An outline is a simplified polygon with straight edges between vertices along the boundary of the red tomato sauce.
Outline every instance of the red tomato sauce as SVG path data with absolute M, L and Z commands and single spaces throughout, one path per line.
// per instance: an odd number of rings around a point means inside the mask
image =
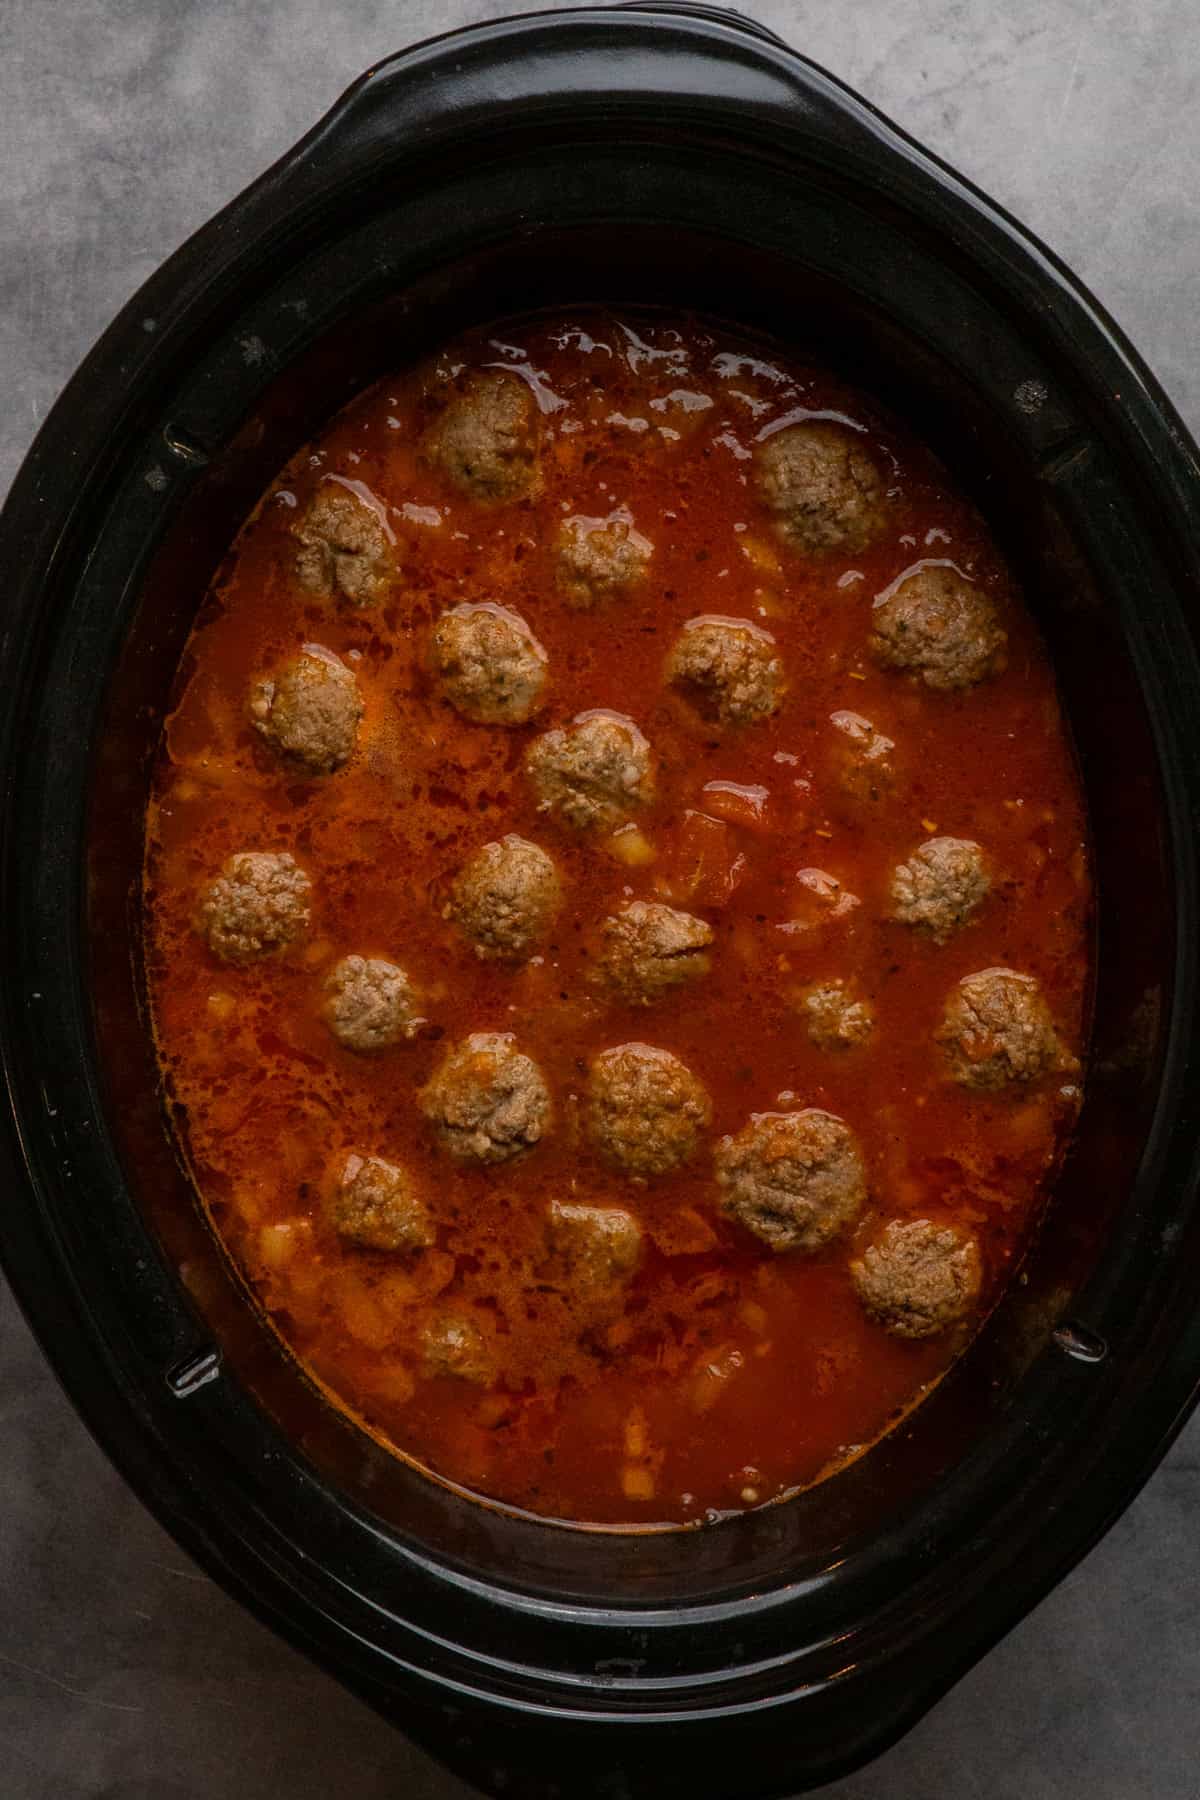
M 147 825 L 147 963 L 161 1066 L 204 1206 L 282 1338 L 337 1402 L 396 1451 L 469 1489 L 544 1515 L 593 1522 L 682 1523 L 761 1503 L 818 1480 L 869 1445 L 936 1383 L 1018 1264 L 1079 1106 L 1074 1072 L 979 1095 L 951 1082 L 935 1035 L 947 993 L 964 974 L 1002 964 L 1037 978 L 1066 1046 L 1081 1055 L 1089 972 L 1090 891 L 1083 802 L 1045 648 L 980 518 L 925 448 L 822 370 L 696 322 L 599 313 L 503 324 L 365 392 L 283 470 L 245 526 L 193 628 L 165 729 Z M 847 1121 L 861 1146 L 871 1197 L 859 1224 L 817 1254 L 774 1253 L 719 1209 L 711 1152 L 753 1114 L 820 1106 Z M 860 427 L 888 475 L 889 526 L 866 551 L 803 556 L 781 541 L 753 486 L 753 453 L 765 429 L 805 412 L 834 412 Z M 707 1087 L 714 1115 L 700 1152 L 673 1174 L 636 1182 L 599 1162 L 580 1123 L 588 1058 L 631 1039 L 671 1050 Z M 871 661 L 872 599 L 923 560 L 950 561 L 994 598 L 1009 640 L 1005 671 L 966 690 L 940 693 Z M 474 1031 L 509 1032 L 540 1067 L 553 1100 L 552 1127 L 531 1152 L 497 1167 L 461 1165 L 439 1148 L 414 1098 L 451 1045 Z M 431 394 L 463 364 L 512 369 L 539 399 L 541 493 L 487 506 L 455 489 L 420 448 Z M 521 761 L 534 736 L 593 707 L 634 718 L 657 758 L 657 798 L 621 839 L 575 832 L 537 810 Z M 971 1324 L 916 1343 L 888 1335 L 858 1304 L 848 1265 L 885 1220 L 956 1220 L 979 1241 L 985 1286 Z M 548 704 L 517 729 L 469 723 L 438 695 L 425 667 L 428 630 L 444 607 L 491 599 L 525 618 L 548 654 Z M 549 849 L 563 878 L 564 908 L 546 951 L 518 968 L 481 960 L 442 910 L 448 881 L 470 852 L 512 830 Z M 351 761 L 311 781 L 283 768 L 248 720 L 251 682 L 308 643 L 322 644 L 353 668 L 366 707 Z M 663 660 L 680 627 L 700 613 L 751 619 L 774 635 L 788 690 L 775 716 L 734 731 L 705 725 L 664 681 Z M 222 963 L 194 926 L 198 895 L 234 851 L 289 851 L 313 881 L 311 926 L 301 942 L 253 964 Z M 715 933 L 710 973 L 651 1009 L 617 1004 L 592 983 L 597 924 L 629 898 L 666 901 L 704 918 Z M 397 583 L 377 607 L 314 598 L 296 580 L 296 521 L 330 476 L 355 483 L 386 511 Z M 622 1205 L 642 1226 L 643 1259 L 615 1302 L 598 1312 L 544 1278 L 546 1210 L 553 1199 Z M 349 1151 L 382 1156 L 409 1171 L 436 1227 L 436 1243 L 412 1256 L 358 1248 L 337 1236 L 328 1213 L 330 1174 Z M 411 1042 L 362 1056 L 335 1043 L 320 1014 L 324 973 L 347 952 L 392 957 L 418 988 L 429 1023 Z M 977 840 L 994 871 L 990 896 L 944 944 L 889 918 L 890 872 L 933 834 Z M 607 516 L 622 506 L 654 550 L 638 592 L 588 613 L 566 606 L 555 578 L 552 538 L 566 515 Z M 799 998 L 813 982 L 848 980 L 876 1014 L 869 1042 L 832 1053 L 810 1042 Z M 421 1327 L 448 1305 L 475 1322 L 493 1362 L 490 1384 L 425 1372 L 417 1349 Z M 831 717 L 851 712 L 893 740 L 890 784 L 856 781 L 853 744 Z

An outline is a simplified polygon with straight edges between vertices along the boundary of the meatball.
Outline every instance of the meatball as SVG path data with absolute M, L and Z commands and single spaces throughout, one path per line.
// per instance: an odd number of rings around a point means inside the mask
M 529 387 L 517 376 L 496 370 L 471 373 L 443 409 L 425 437 L 425 453 L 457 489 L 476 501 L 498 503 L 515 501 L 537 492 L 540 485 L 538 405 Z
M 430 666 L 445 698 L 465 717 L 477 723 L 510 726 L 525 724 L 543 700 L 547 671 L 545 651 L 520 615 L 490 603 L 459 605 L 439 617 L 430 639 Z
M 452 1049 L 417 1098 L 442 1147 L 458 1161 L 483 1164 L 502 1163 L 533 1148 L 545 1134 L 550 1120 L 550 1098 L 543 1076 L 531 1058 L 516 1049 L 510 1034 L 478 1032 Z
M 421 1349 L 425 1375 L 433 1377 L 449 1377 L 485 1386 L 491 1383 L 495 1375 L 494 1363 L 483 1334 L 469 1314 L 443 1313 L 430 1320 L 421 1333 Z
M 783 670 L 771 635 L 749 621 L 703 615 L 686 623 L 667 658 L 666 676 L 706 722 L 738 726 L 765 719 L 777 710 L 783 695 Z
M 578 1288 L 593 1293 L 617 1286 L 630 1278 L 641 1258 L 642 1232 L 637 1220 L 623 1208 L 554 1200 L 549 1208 L 548 1233 L 552 1256 L 568 1281 Z
M 884 477 L 858 431 L 830 421 L 814 419 L 783 428 L 765 439 L 755 452 L 755 479 L 760 498 L 772 515 L 780 538 L 805 554 L 861 550 L 879 535 L 884 523 L 886 500 Z
M 982 1276 L 980 1254 L 974 1238 L 954 1226 L 918 1219 L 888 1222 L 880 1236 L 849 1267 L 854 1288 L 867 1314 L 891 1334 L 908 1339 L 922 1339 L 937 1335 L 962 1320 L 977 1302 Z
M 352 754 L 363 707 L 354 673 L 336 656 L 317 645 L 305 645 L 302 653 L 273 675 L 254 684 L 249 707 L 252 723 L 278 756 L 312 775 L 328 775 L 342 766 Z
M 1004 668 L 1006 639 L 989 596 L 950 566 L 942 564 L 923 564 L 876 599 L 869 647 L 876 661 L 885 668 L 913 674 L 934 690 L 967 689 Z
M 605 920 L 601 929 L 602 946 L 598 972 L 601 979 L 628 1005 L 649 1006 L 708 973 L 710 966 L 709 948 L 714 940 L 711 928 L 702 920 L 664 904 L 633 901 Z
M 1012 1083 L 1032 1081 L 1054 1068 L 1073 1065 L 1063 1054 L 1050 1012 L 1036 979 L 1008 968 L 993 967 L 964 977 L 949 995 L 937 1036 L 946 1056 L 952 1078 L 966 1087 L 983 1091 L 998 1090 Z
M 414 1251 L 431 1246 L 436 1238 L 427 1210 L 415 1192 L 409 1174 L 381 1158 L 351 1153 L 346 1159 L 337 1180 L 331 1208 L 333 1224 L 341 1236 L 362 1247 L 382 1251 Z
M 869 1003 L 856 998 L 840 979 L 809 988 L 802 996 L 801 1003 L 810 1041 L 821 1050 L 844 1050 L 863 1044 L 871 1037 L 874 1027 L 874 1015 Z
M 577 830 L 615 828 L 654 799 L 654 775 L 649 744 L 635 724 L 624 716 L 603 711 L 581 713 L 568 727 L 550 730 L 530 745 L 525 764 L 540 810 L 554 812 Z
M 709 614 L 688 621 L 667 656 L 666 677 L 703 719 L 717 725 L 749 725 L 776 712 L 784 695 L 783 664 L 775 654 L 775 638 L 749 619 L 725 619 Z
M 289 853 L 242 851 L 227 858 L 219 875 L 203 891 L 195 924 L 215 954 L 227 962 L 241 963 L 268 956 L 288 947 L 307 930 L 310 918 L 311 881 Z
M 938 943 L 944 943 L 967 922 L 991 890 L 984 852 L 976 842 L 948 837 L 936 837 L 923 842 L 907 861 L 897 866 L 891 878 L 892 916 L 898 921 L 924 931 Z
M 345 1048 L 362 1053 L 377 1051 L 414 1037 L 424 1022 L 419 1013 L 412 984 L 403 970 L 386 959 L 349 955 L 338 960 L 325 981 L 326 1000 L 321 1013 L 331 1032 Z
M 340 484 L 327 484 L 319 488 L 294 532 L 301 544 L 296 561 L 296 575 L 302 587 L 325 599 L 337 594 L 357 605 L 375 604 L 384 598 L 395 576 L 390 550 L 392 538 L 383 513 Z
M 723 1212 L 749 1229 L 773 1251 L 816 1252 L 836 1238 L 860 1214 L 867 1197 L 866 1178 L 856 1138 L 842 1120 L 818 1108 L 793 1113 L 753 1115 L 741 1132 L 720 1141 L 714 1161 Z
M 601 1052 L 592 1063 L 588 1082 L 587 1127 L 592 1142 L 605 1161 L 634 1176 L 662 1175 L 686 1161 L 696 1150 L 701 1134 L 711 1122 L 711 1103 L 703 1086 L 685 1065 L 667 1051 L 639 1043 L 629 1043 Z
M 651 542 L 635 530 L 630 519 L 617 515 L 606 520 L 577 516 L 566 519 L 559 530 L 557 544 L 557 583 L 568 604 L 576 610 L 593 610 L 626 595 L 644 580 L 652 551 Z
M 561 882 L 554 861 L 543 849 L 513 833 L 500 840 L 486 844 L 469 860 L 456 877 L 445 912 L 472 942 L 481 959 L 517 963 L 525 960 L 548 938 L 562 902 Z

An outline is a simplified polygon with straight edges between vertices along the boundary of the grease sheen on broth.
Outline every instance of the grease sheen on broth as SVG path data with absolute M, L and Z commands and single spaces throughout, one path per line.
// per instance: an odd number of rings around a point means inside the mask
M 468 1488 L 550 1516 L 599 1522 L 686 1522 L 764 1502 L 835 1471 L 919 1400 L 955 1357 L 1016 1266 L 1078 1109 L 1090 899 L 1083 804 L 1044 646 L 981 519 L 921 444 L 820 368 L 692 320 L 596 312 L 503 323 L 364 393 L 279 475 L 246 525 L 193 629 L 165 726 L 147 826 L 147 964 L 160 1059 L 204 1205 L 282 1337 L 339 1402 L 389 1445 Z

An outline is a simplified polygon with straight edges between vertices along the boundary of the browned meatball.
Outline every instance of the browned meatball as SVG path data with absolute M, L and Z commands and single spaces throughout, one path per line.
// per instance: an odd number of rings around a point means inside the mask
M 976 842 L 948 837 L 926 839 L 908 859 L 894 870 L 890 887 L 894 919 L 926 932 L 936 943 L 944 943 L 967 922 L 988 895 L 991 885 L 984 853 Z
M 548 1237 L 554 1262 L 568 1282 L 587 1294 L 614 1288 L 629 1279 L 639 1263 L 642 1250 L 642 1232 L 637 1220 L 623 1208 L 553 1200 L 549 1208 Z
M 348 1049 L 362 1053 L 376 1052 L 416 1035 L 423 1023 L 411 982 L 400 967 L 384 959 L 351 955 L 341 958 L 326 977 L 322 1015 L 332 1034 Z
M 750 621 L 706 615 L 687 622 L 668 655 L 665 673 L 670 684 L 677 688 L 703 720 L 713 723 L 742 726 L 767 718 L 777 710 L 784 693 L 783 667 L 770 634 Z
M 1065 1057 L 1048 1007 L 1035 978 L 1007 968 L 993 967 L 964 977 L 950 993 L 937 1036 L 947 1058 L 952 1077 L 964 1086 L 979 1090 L 998 1090 L 1012 1083 L 1032 1081 L 1053 1069 L 1073 1066 L 1072 1059 Z
M 252 691 L 249 709 L 254 726 L 280 758 L 312 776 L 332 773 L 343 765 L 352 753 L 363 708 L 354 674 L 336 655 L 311 643 L 274 675 L 257 682 Z
M 472 373 L 450 399 L 426 435 L 425 450 L 430 459 L 459 490 L 476 501 L 496 503 L 511 502 L 535 493 L 540 487 L 538 406 L 530 389 L 520 378 L 497 369 Z
M 919 568 L 876 599 L 869 647 L 877 663 L 886 668 L 913 674 L 934 690 L 963 690 L 1000 671 L 1005 665 L 1007 634 L 1000 626 L 993 603 L 985 593 L 950 566 L 929 563 Z
M 795 549 L 808 554 L 861 550 L 880 534 L 885 520 L 886 497 L 884 479 L 860 432 L 829 420 L 809 420 L 781 429 L 764 440 L 755 452 L 755 478 L 760 498 L 774 518 L 778 534 Z
M 810 1041 L 822 1050 L 843 1050 L 858 1046 L 868 1041 L 874 1031 L 874 1013 L 866 1001 L 856 998 L 843 981 L 835 980 L 809 988 L 802 996 L 801 1005 Z
M 382 1251 L 413 1251 L 428 1247 L 436 1240 L 433 1226 L 407 1172 L 378 1157 L 350 1153 L 337 1176 L 331 1209 L 333 1224 L 341 1236 L 362 1247 Z
M 467 1313 L 446 1313 L 435 1316 L 421 1332 L 421 1346 L 424 1374 L 433 1377 L 449 1377 L 485 1386 L 495 1379 L 495 1365 L 486 1341 L 477 1323 Z
M 711 961 L 708 951 L 713 941 L 712 929 L 702 920 L 664 904 L 633 901 L 603 921 L 598 977 L 627 1004 L 649 1006 L 708 973 Z
M 652 551 L 651 543 L 632 527 L 630 519 L 617 515 L 605 520 L 574 515 L 563 522 L 557 537 L 557 583 L 568 604 L 577 610 L 594 610 L 626 595 L 644 580 Z
M 837 1237 L 860 1213 L 867 1197 L 867 1183 L 856 1138 L 843 1121 L 821 1109 L 808 1109 L 794 1113 L 753 1115 L 741 1132 L 720 1142 L 714 1159 L 723 1212 L 749 1229 L 774 1251 L 816 1252 Z
M 296 574 L 301 586 L 325 599 L 338 595 L 358 605 L 375 604 L 384 598 L 395 578 L 390 535 L 382 513 L 342 485 L 328 482 L 319 488 L 294 531 L 301 544 L 296 561 Z
M 430 645 L 430 664 L 444 697 L 465 717 L 477 723 L 513 726 L 525 724 L 543 700 L 547 674 L 546 653 L 520 615 L 490 603 L 460 605 L 441 615 L 434 628 Z
M 711 1119 L 711 1104 L 703 1086 L 685 1065 L 667 1051 L 640 1043 L 629 1043 L 601 1052 L 593 1061 L 589 1075 L 587 1125 L 593 1145 L 607 1162 L 634 1176 L 661 1175 L 685 1162 L 694 1152 Z
M 908 1339 L 923 1339 L 939 1334 L 963 1319 L 978 1301 L 982 1275 L 979 1251 L 974 1238 L 954 1226 L 919 1220 L 888 1222 L 880 1236 L 849 1266 L 854 1288 L 867 1314 L 891 1334 Z
M 510 1033 L 474 1033 L 451 1050 L 417 1098 L 421 1109 L 432 1125 L 440 1145 L 457 1160 L 484 1164 L 501 1163 L 529 1150 L 540 1141 L 550 1124 L 550 1097 L 541 1072 L 531 1058 L 516 1049 Z
M 514 963 L 524 961 L 548 938 L 561 905 L 561 884 L 555 863 L 543 849 L 513 833 L 484 846 L 466 863 L 454 882 L 446 913 L 472 942 L 479 958 Z
M 637 726 L 629 718 L 599 710 L 580 714 L 570 726 L 549 731 L 531 745 L 526 758 L 526 767 L 540 810 L 553 812 L 578 830 L 614 828 L 654 799 L 654 776 L 650 747 Z
M 229 962 L 245 962 L 268 956 L 288 947 L 309 928 L 311 881 L 289 853 L 243 851 L 228 857 L 220 873 L 201 894 L 195 925 L 216 955 Z
M 877 803 L 891 793 L 895 783 L 893 756 L 896 744 L 864 716 L 843 708 L 830 715 L 830 722 L 838 733 L 832 756 L 833 771 L 844 800 L 858 806 Z

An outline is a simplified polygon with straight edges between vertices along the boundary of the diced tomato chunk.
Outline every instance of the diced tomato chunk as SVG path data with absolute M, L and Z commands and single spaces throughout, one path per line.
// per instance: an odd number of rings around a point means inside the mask
M 718 1241 L 716 1231 L 696 1208 L 687 1206 L 677 1209 L 664 1219 L 650 1224 L 650 1234 L 657 1248 L 666 1256 L 705 1254 L 716 1247 Z
M 678 903 L 691 903 L 702 907 L 719 908 L 729 902 L 747 872 L 747 862 L 728 823 L 689 808 L 684 814 L 657 885 L 666 897 Z
M 708 782 L 702 790 L 702 797 L 708 813 L 731 825 L 759 833 L 769 830 L 769 811 L 770 795 L 768 789 L 760 785 L 745 785 L 723 780 Z
M 778 928 L 789 933 L 804 933 L 847 917 L 860 905 L 859 898 L 846 890 L 838 879 L 826 871 L 816 868 L 806 868 L 797 872 L 791 905 L 791 917 Z

